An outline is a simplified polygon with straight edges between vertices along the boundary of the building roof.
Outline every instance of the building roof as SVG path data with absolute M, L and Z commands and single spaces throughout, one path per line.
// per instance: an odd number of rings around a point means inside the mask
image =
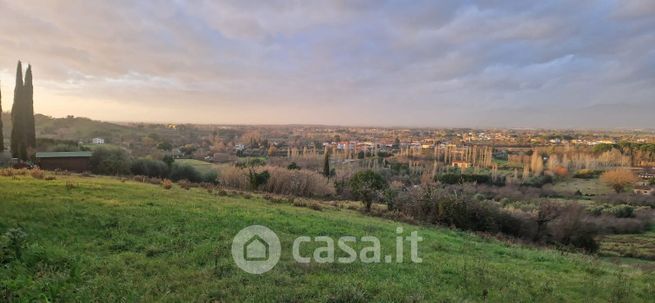
M 92 152 L 88 151 L 79 151 L 77 152 L 37 152 L 36 154 L 36 158 L 71 158 L 90 157 L 92 156 Z

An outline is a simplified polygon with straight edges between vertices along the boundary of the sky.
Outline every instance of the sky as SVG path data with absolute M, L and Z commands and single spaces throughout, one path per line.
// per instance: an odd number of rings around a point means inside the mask
M 73 115 L 108 121 L 126 121 L 228 124 L 317 124 L 367 126 L 464 127 L 613 128 L 655 128 L 655 0 L 504 1 L 500 0 L 472 1 L 339 1 L 236 0 L 232 1 L 59 1 L 0 0 L 0 86 L 4 111 L 11 109 L 17 59 L 33 65 L 35 112 L 58 117 Z

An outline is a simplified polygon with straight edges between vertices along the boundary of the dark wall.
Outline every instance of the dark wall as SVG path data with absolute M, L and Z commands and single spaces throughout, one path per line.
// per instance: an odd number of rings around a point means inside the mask
M 57 170 L 55 169 L 77 172 L 82 172 L 90 170 L 90 158 L 86 157 L 69 157 L 67 158 L 42 158 L 38 160 L 38 164 L 41 169 L 50 170 Z

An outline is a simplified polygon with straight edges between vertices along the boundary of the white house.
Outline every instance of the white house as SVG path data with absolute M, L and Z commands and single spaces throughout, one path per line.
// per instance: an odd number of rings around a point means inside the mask
M 105 140 L 102 138 L 96 137 L 91 140 L 92 144 L 105 144 Z

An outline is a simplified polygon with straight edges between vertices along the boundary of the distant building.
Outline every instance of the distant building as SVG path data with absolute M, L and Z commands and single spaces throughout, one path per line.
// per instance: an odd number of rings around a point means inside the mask
M 97 138 L 93 138 L 91 141 L 92 144 L 105 144 L 105 140 L 103 138 L 95 137 Z
M 47 170 L 63 170 L 77 172 L 90 171 L 90 159 L 93 153 L 85 150 L 80 152 L 36 152 L 37 165 L 41 168 Z
M 634 193 L 644 195 L 651 195 L 655 194 L 655 187 L 647 186 L 638 186 L 633 189 Z

